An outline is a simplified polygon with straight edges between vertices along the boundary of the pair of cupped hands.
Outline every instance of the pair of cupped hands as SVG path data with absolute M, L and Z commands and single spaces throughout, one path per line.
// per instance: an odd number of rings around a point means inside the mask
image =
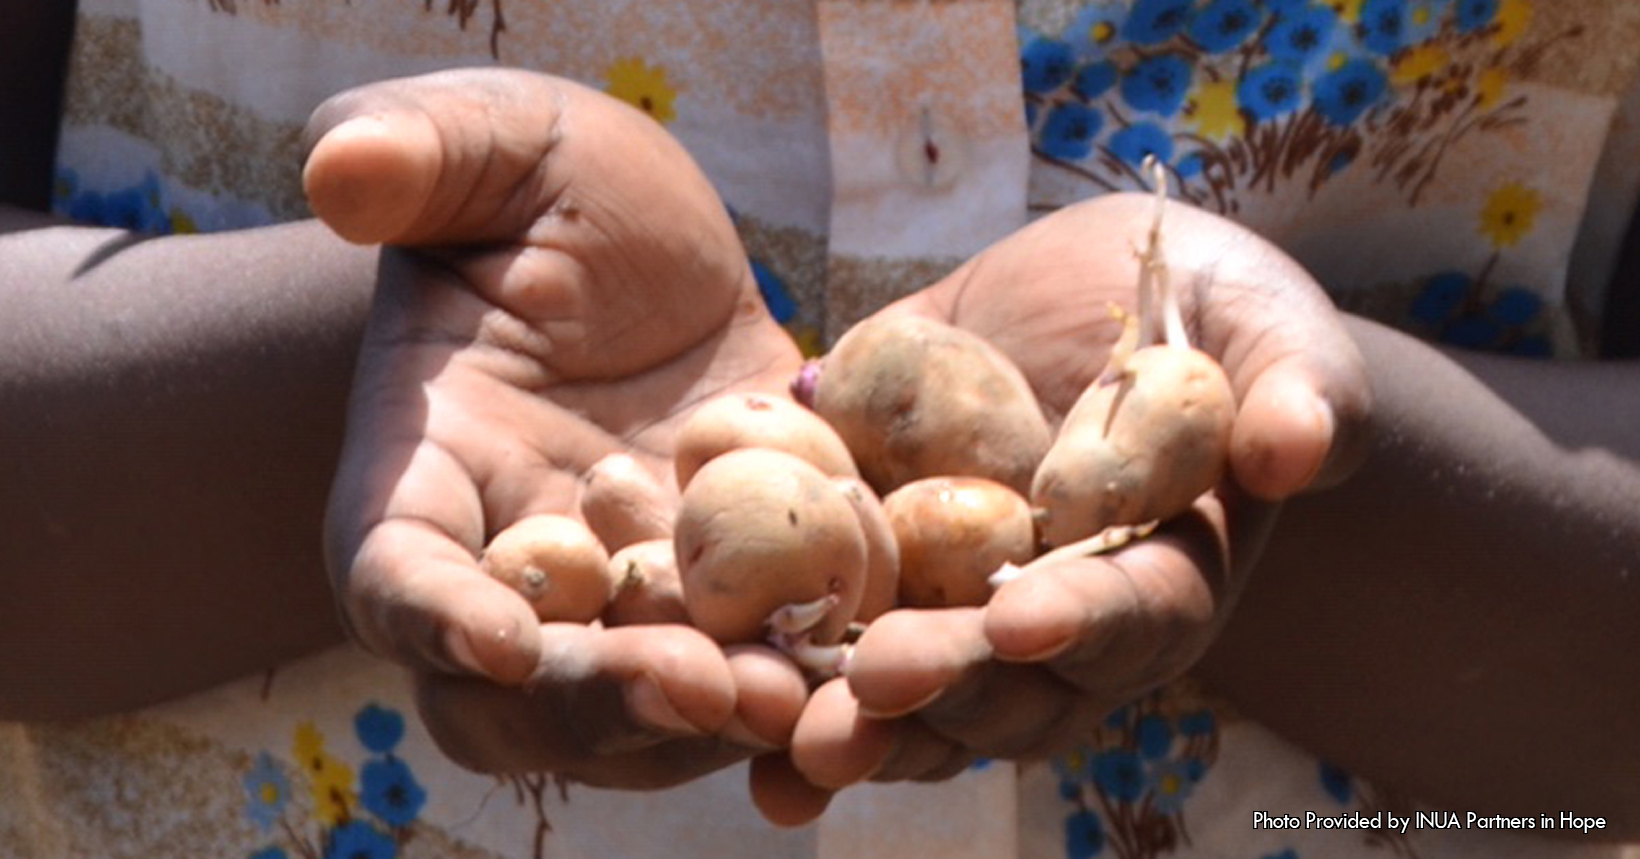
M 811 690 L 796 667 L 767 647 L 721 647 L 690 627 L 541 624 L 521 597 L 482 574 L 475 559 L 487 536 L 527 514 L 574 511 L 579 476 L 606 453 L 628 451 L 667 477 L 672 434 L 691 408 L 728 391 L 784 392 L 803 361 L 795 344 L 766 311 L 725 206 L 683 148 L 646 115 L 601 93 L 544 74 L 486 69 L 387 81 L 343 93 L 320 106 L 309 123 L 304 181 L 314 211 L 344 239 L 385 245 L 327 523 L 327 553 L 345 624 L 363 646 L 412 670 L 422 719 L 443 751 L 459 764 L 488 773 L 547 771 L 590 785 L 641 790 L 674 785 L 750 758 L 750 795 L 769 820 L 793 825 L 818 817 L 834 792 L 859 781 L 947 779 L 980 757 L 1027 759 L 1067 749 L 1110 710 L 1189 669 L 1226 622 L 1284 497 L 1344 477 L 1357 457 L 1369 393 L 1361 360 L 1330 302 L 1300 268 L 1248 230 L 1182 205 L 1169 205 L 1163 229 L 1167 262 L 1197 346 L 1222 362 L 1238 399 L 1228 480 L 1154 535 L 1116 552 L 1044 566 L 1001 587 L 986 607 L 893 611 L 872 624 L 843 676 Z M 1151 198 L 1112 194 L 1044 217 L 987 249 L 940 281 L 879 312 L 923 314 L 983 335 L 1017 363 L 1055 421 L 1102 368 L 1119 328 L 1108 305 L 1132 307 Z

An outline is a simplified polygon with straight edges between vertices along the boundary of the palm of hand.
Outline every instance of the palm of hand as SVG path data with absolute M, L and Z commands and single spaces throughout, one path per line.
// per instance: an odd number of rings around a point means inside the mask
M 1293 262 L 1243 228 L 1182 206 L 1170 206 L 1163 230 L 1167 263 L 1196 345 L 1223 365 L 1239 403 L 1230 450 L 1231 480 L 1153 537 L 1107 555 L 1047 565 L 1002 587 L 985 608 L 893 612 L 877 620 L 859 642 L 846 681 L 853 700 L 823 688 L 799 725 L 792 752 L 797 769 L 824 787 L 836 788 L 867 775 L 881 779 L 943 777 L 971 756 L 1030 757 L 1067 747 L 1108 710 L 1186 670 L 1209 646 L 1226 619 L 1270 524 L 1273 501 L 1348 471 L 1361 447 L 1356 432 L 1368 394 L 1358 355 L 1323 293 Z M 1127 194 L 1102 198 L 1060 211 L 995 244 L 940 282 L 884 312 L 929 315 L 984 336 L 1016 362 L 1056 421 L 1101 371 L 1120 328 L 1108 305 L 1134 310 L 1138 257 L 1152 213 L 1150 198 Z
M 796 347 L 763 309 L 744 252 L 720 202 L 681 149 L 648 118 L 596 93 L 537 75 L 457 73 L 376 85 L 321 107 L 309 129 L 315 139 L 305 178 L 314 210 L 345 238 L 389 242 L 358 368 L 349 426 L 327 525 L 327 544 L 343 614 L 364 645 L 414 669 L 427 727 L 456 760 L 489 772 L 551 769 L 582 780 L 618 786 L 657 786 L 693 777 L 749 753 L 714 736 L 734 722 L 755 742 L 788 730 L 803 693 L 790 671 L 755 653 L 725 653 L 696 632 L 680 628 L 603 630 L 568 624 L 539 624 L 522 599 L 479 572 L 475 556 L 490 535 L 527 514 L 574 512 L 578 476 L 614 449 L 636 453 L 666 478 L 673 430 L 688 407 L 731 389 L 778 390 L 801 363 Z

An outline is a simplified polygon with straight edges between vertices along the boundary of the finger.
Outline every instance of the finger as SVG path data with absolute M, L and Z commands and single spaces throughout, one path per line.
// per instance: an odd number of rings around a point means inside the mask
M 917 722 L 949 744 L 986 756 L 1017 758 L 1057 734 L 1071 710 L 1073 689 L 1039 666 L 1002 664 L 992 660 L 993 650 L 986 637 L 985 610 L 965 608 L 945 610 L 902 610 L 884 615 L 864 633 L 855 648 L 846 674 L 862 711 L 879 718 L 915 714 Z
M 697 631 L 681 626 L 655 626 L 606 629 L 570 624 L 549 624 L 541 627 L 542 649 L 538 666 L 523 688 L 509 688 L 468 676 L 418 674 L 420 710 L 428 729 L 442 750 L 459 764 L 481 772 L 500 773 L 546 771 L 575 774 L 578 778 L 602 781 L 613 776 L 601 772 L 616 760 L 671 761 L 672 751 L 656 748 L 676 739 L 700 740 L 699 749 L 725 743 L 714 737 L 732 719 L 736 704 L 735 678 L 718 646 Z M 737 746 L 738 756 L 749 752 Z
M 541 643 L 535 614 L 520 595 L 483 573 L 470 550 L 425 520 L 392 519 L 375 527 L 343 570 L 339 592 L 344 616 L 354 637 L 373 653 L 414 669 L 473 674 L 510 686 L 524 681 L 539 663 Z
M 1271 501 L 1284 499 L 1307 489 L 1333 485 L 1357 468 L 1367 449 L 1365 413 L 1371 408 L 1364 387 L 1331 393 L 1339 388 L 1317 373 L 1309 359 L 1293 355 L 1265 367 L 1243 397 L 1232 431 L 1229 462 L 1237 482 L 1254 496 Z
M 869 779 L 891 755 L 896 743 L 896 736 L 901 726 L 897 721 L 864 717 L 845 680 L 838 678 L 827 682 L 814 691 L 794 730 L 790 754 L 793 766 L 811 783 L 825 789 L 836 790 Z
M 863 712 L 881 718 L 899 716 L 914 712 L 941 696 L 949 686 L 991 658 L 991 646 L 982 633 L 982 610 L 977 608 L 890 611 L 871 623 L 856 644 L 845 672 L 849 687 Z
M 1222 506 L 1205 496 L 1193 511 L 1147 539 L 1108 555 L 1074 559 L 1038 567 L 999 588 L 986 609 L 984 633 L 1001 660 L 1043 664 L 1082 692 L 1113 701 L 1174 678 L 1196 660 L 1222 624 L 1236 591 L 1226 546 L 1227 521 Z
M 872 774 L 870 780 L 876 782 L 920 781 L 925 782 L 946 780 L 964 771 L 977 757 L 973 751 L 931 729 L 917 717 L 896 720 L 895 742 L 888 755 Z
M 785 753 L 759 755 L 750 762 L 749 785 L 753 804 L 765 818 L 774 825 L 791 828 L 805 825 L 819 818 L 826 810 L 836 792 L 811 784 L 795 766 Z
M 724 738 L 749 748 L 771 750 L 788 747 L 809 695 L 806 679 L 796 665 L 773 649 L 760 646 L 737 646 L 726 649 L 726 657 L 736 690 L 735 714 L 723 729 Z
M 941 696 L 916 713 L 917 721 L 927 726 L 930 731 L 974 755 L 1014 760 L 1037 756 L 1043 748 L 1057 747 L 1074 711 L 1078 691 L 1041 666 L 990 661 L 952 685 Z
M 304 188 L 314 212 L 341 236 L 360 243 L 463 244 L 502 240 L 523 234 L 539 213 L 532 207 L 559 134 L 564 103 L 577 88 L 565 81 L 517 72 L 459 70 L 377 83 L 347 91 L 326 101 L 314 112 L 305 130 L 308 152 L 303 174 Z

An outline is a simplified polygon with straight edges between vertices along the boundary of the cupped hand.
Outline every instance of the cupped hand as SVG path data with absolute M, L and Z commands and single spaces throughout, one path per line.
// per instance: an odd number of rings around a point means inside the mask
M 522 597 L 484 575 L 475 560 L 489 537 L 516 520 L 535 513 L 575 513 L 578 475 L 608 452 L 627 451 L 669 480 L 674 426 L 689 408 L 727 390 L 781 390 L 801 361 L 796 348 L 765 310 L 725 207 L 683 149 L 649 117 L 603 94 L 545 75 L 491 69 L 443 73 L 374 84 L 342 94 L 319 107 L 309 124 L 305 187 L 315 213 L 347 240 L 385 244 L 375 300 L 359 357 L 347 435 L 327 517 L 327 555 L 344 620 L 362 645 L 413 670 L 423 717 L 440 746 L 459 763 L 488 772 L 551 770 L 569 778 L 614 787 L 656 787 L 681 782 L 786 741 L 806 693 L 795 667 L 758 647 L 727 652 L 694 630 L 680 626 L 610 628 L 538 621 Z
M 1365 453 L 1364 427 L 1372 398 L 1362 360 L 1327 296 L 1298 265 L 1247 229 L 1183 204 L 1169 203 L 1162 226 L 1162 252 L 1193 343 L 1222 364 L 1238 399 L 1227 480 L 1151 536 L 1112 552 L 1045 564 L 999 588 L 984 608 L 894 611 L 873 622 L 857 645 L 842 688 L 817 692 L 796 728 L 790 762 L 817 790 L 835 790 L 860 780 L 944 779 L 977 757 L 1030 759 L 1071 748 L 1109 711 L 1185 672 L 1206 651 L 1232 610 L 1283 498 L 1345 478 Z M 1134 311 L 1139 260 L 1156 204 L 1148 194 L 1104 196 L 1055 212 L 994 245 L 933 286 L 881 312 L 923 314 L 981 334 L 1020 366 L 1055 423 L 1101 370 L 1121 328 L 1109 305 Z

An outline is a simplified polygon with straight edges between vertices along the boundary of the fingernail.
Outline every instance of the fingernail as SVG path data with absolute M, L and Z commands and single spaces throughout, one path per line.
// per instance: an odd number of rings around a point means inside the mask
M 872 719 L 881 720 L 886 720 L 898 718 L 909 715 L 926 707 L 941 697 L 945 691 L 943 687 L 934 690 L 920 699 L 893 709 L 874 709 L 861 702 L 858 706 L 858 711 L 861 716 Z
M 781 747 L 757 735 L 736 715 L 725 725 L 721 732 L 721 736 L 728 741 L 755 751 L 762 752 L 775 751 Z
M 625 697 L 629 711 L 647 726 L 667 733 L 681 735 L 699 735 L 703 732 L 677 712 L 654 679 L 646 675 L 636 679 L 625 687 Z

